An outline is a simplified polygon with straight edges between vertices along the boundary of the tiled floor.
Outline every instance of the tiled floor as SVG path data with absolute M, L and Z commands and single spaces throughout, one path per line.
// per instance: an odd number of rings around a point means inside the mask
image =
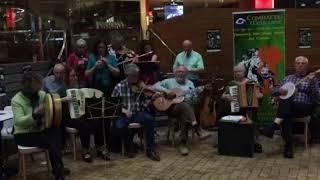
M 113 179 L 117 180 L 124 179 L 140 180 L 145 179 L 187 179 L 191 180 L 230 179 L 250 179 L 254 180 L 259 179 L 316 179 L 320 180 L 320 145 L 313 145 L 308 150 L 304 150 L 303 144 L 298 145 L 295 150 L 295 158 L 291 160 L 282 158 L 282 142 L 279 136 L 271 140 L 261 137 L 260 140 L 265 151 L 261 154 L 255 154 L 254 158 L 245 158 L 225 156 L 218 155 L 217 149 L 213 148 L 215 141 L 212 137 L 203 141 L 199 141 L 194 138 L 190 144 L 192 150 L 189 156 L 183 157 L 178 154 L 177 149 L 173 148 L 164 141 L 160 140 L 158 149 L 162 158 L 160 162 L 155 162 L 148 160 L 142 152 L 135 159 L 128 159 L 113 153 L 113 158 L 111 162 L 106 162 L 99 160 L 95 160 L 93 164 L 88 164 L 81 161 L 73 161 L 70 156 L 65 156 L 65 164 L 72 170 L 72 174 L 66 179 L 79 180 L 108 180 Z M 51 175 L 47 173 L 45 166 L 40 164 L 41 160 L 37 160 L 28 166 L 28 179 L 35 180 L 52 179 Z M 22 178 L 15 177 L 14 180 Z

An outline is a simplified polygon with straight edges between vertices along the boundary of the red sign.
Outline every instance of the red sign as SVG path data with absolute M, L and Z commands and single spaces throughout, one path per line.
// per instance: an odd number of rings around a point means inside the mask
M 258 9 L 270 9 L 274 8 L 274 0 L 255 0 L 255 8 Z
M 12 28 L 12 29 L 16 27 L 15 20 L 16 15 L 13 9 L 14 8 L 7 8 L 6 11 L 6 20 L 7 28 Z

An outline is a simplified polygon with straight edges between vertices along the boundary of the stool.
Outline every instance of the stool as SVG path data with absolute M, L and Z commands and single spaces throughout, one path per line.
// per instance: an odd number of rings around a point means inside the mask
M 26 180 L 26 161 L 25 156 L 27 155 L 31 155 L 37 153 L 45 153 L 45 160 L 46 158 L 48 172 L 50 173 L 50 167 L 49 152 L 47 150 L 35 147 L 30 147 L 22 146 L 18 145 L 19 159 L 19 169 L 20 175 L 22 171 L 22 173 L 23 179 Z
M 294 122 L 304 123 L 305 127 L 304 125 L 304 137 L 305 149 L 309 148 L 308 147 L 308 143 L 309 129 L 309 125 L 311 118 L 310 116 L 306 116 L 306 117 L 297 118 L 293 118 L 291 119 L 293 123 Z
M 145 141 L 146 142 L 145 140 L 146 136 L 145 138 L 145 133 L 143 128 L 144 128 L 142 124 L 138 123 L 130 123 L 128 126 L 128 130 L 134 129 L 138 129 L 142 130 L 142 136 L 144 137 L 140 138 L 140 144 L 141 148 L 143 145 L 145 151 L 146 149 L 146 145 Z M 125 143 L 122 139 L 121 142 L 121 150 L 123 157 L 125 153 Z
M 66 127 L 66 132 L 70 134 L 72 143 L 73 159 L 74 160 L 76 160 L 76 135 L 78 134 L 78 130 L 74 128 L 68 127 Z

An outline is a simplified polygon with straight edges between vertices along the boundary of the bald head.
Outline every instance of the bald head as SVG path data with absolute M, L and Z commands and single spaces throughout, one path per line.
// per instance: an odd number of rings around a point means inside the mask
M 65 66 L 63 64 L 59 63 L 60 64 L 57 64 L 54 66 L 53 73 L 55 77 L 56 80 L 58 80 L 62 81 L 64 79 L 65 71 Z
M 308 60 L 309 62 L 308 58 L 307 58 L 303 56 L 299 56 L 295 58 L 295 70 L 297 74 L 305 75 L 307 72 L 308 64 Z
M 192 42 L 189 40 L 184 40 L 182 44 L 184 50 L 187 54 L 188 55 L 191 53 L 192 49 Z

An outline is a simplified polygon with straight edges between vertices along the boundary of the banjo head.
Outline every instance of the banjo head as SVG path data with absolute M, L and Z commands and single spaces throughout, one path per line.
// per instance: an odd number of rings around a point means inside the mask
M 283 89 L 287 90 L 287 94 L 285 95 L 278 96 L 280 97 L 280 99 L 286 100 L 284 99 L 289 99 L 295 92 L 296 86 L 295 88 L 295 84 L 291 82 L 289 82 L 285 83 L 282 87 L 281 85 L 281 89 Z

